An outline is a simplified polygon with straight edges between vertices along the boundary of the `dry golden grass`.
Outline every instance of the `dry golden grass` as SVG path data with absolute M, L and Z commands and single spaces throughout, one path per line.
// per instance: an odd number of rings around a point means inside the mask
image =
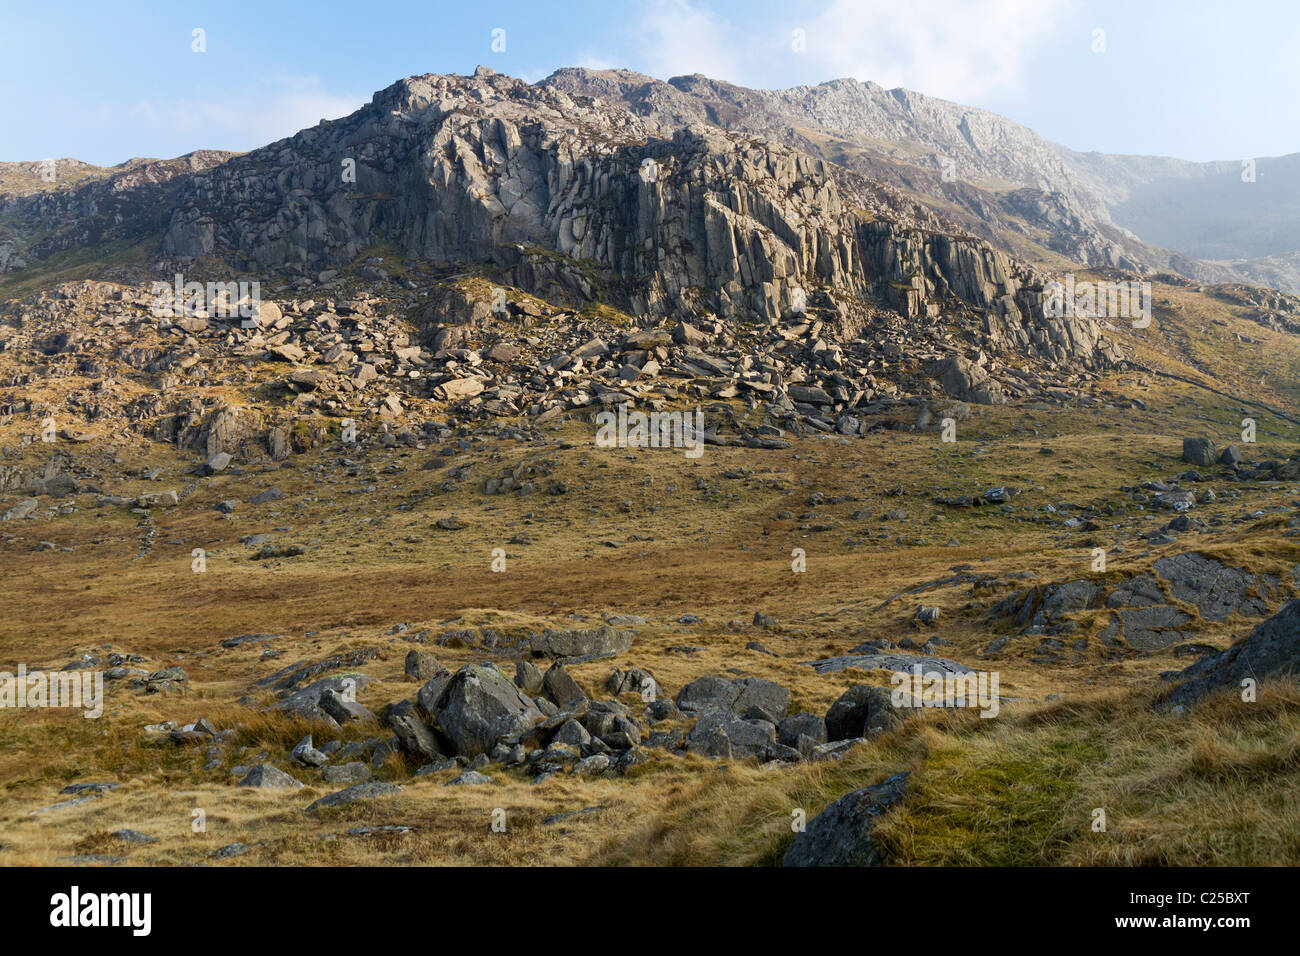
M 880 836 L 900 864 L 1284 863 L 1297 861 L 1297 700 L 1293 686 L 1269 685 L 1256 706 L 1217 699 L 1179 719 L 1150 709 L 1159 672 L 1186 665 L 1168 653 L 1106 657 L 1094 646 L 1070 664 L 1036 663 L 1033 638 L 1018 638 L 995 660 L 979 655 L 1007 626 L 986 624 L 986 609 L 1016 588 L 1088 575 L 1092 548 L 1125 540 L 1106 576 L 1132 575 L 1163 554 L 1196 548 L 1290 581 L 1297 539 L 1281 537 L 1299 492 L 1288 484 L 1238 486 L 1241 497 L 1221 502 L 1226 524 L 1155 549 L 1133 537 L 1168 520 L 1137 509 L 1120 487 L 1181 472 L 1181 436 L 1206 432 L 1228 442 L 1241 416 L 1232 399 L 1130 373 L 1105 377 L 1098 394 L 1141 398 L 1147 408 L 979 408 L 950 447 L 931 434 L 885 432 L 860 439 L 804 438 L 784 452 L 712 447 L 696 462 L 676 452 L 598 450 L 589 426 L 570 421 L 552 434 L 574 446 L 521 447 L 506 441 L 442 457 L 440 448 L 349 451 L 358 473 L 340 465 L 341 448 L 295 457 L 283 467 L 195 479 L 190 457 L 116 433 L 75 450 L 108 477 L 161 466 L 160 481 L 106 478 L 104 492 L 184 491 L 180 507 L 154 512 L 151 545 L 139 516 L 77 496 L 75 514 L 0 526 L 6 611 L 0 616 L 0 670 L 63 663 L 105 646 L 146 656 L 144 667 L 184 666 L 192 683 L 185 697 L 143 697 L 112 685 L 102 720 L 62 711 L 0 711 L 0 864 L 51 864 L 78 853 L 120 856 L 139 864 L 774 864 L 785 850 L 794 808 L 812 815 L 841 794 L 905 769 L 914 775 L 906 802 L 881 825 Z M 342 810 L 306 815 L 306 805 L 333 789 L 298 769 L 308 788 L 288 794 L 235 789 L 229 768 L 261 756 L 282 767 L 307 725 L 242 704 L 256 680 L 287 664 L 351 649 L 375 649 L 360 700 L 375 711 L 416 691 L 401 671 L 412 633 L 485 626 L 511 636 L 546 626 L 594 625 L 608 612 L 649 617 L 627 655 L 571 668 L 587 691 L 600 694 L 611 667 L 646 666 L 669 694 L 700 675 L 737 673 L 779 681 L 793 693 L 793 709 L 821 713 L 853 682 L 884 683 L 881 672 L 818 674 L 800 662 L 841 654 L 868 639 L 942 636 L 944 656 L 999 670 L 1006 703 L 998 719 L 933 712 L 835 762 L 775 769 L 659 754 L 621 779 L 557 778 L 536 786 L 518 772 L 488 767 L 492 786 L 448 788 L 396 765 L 380 774 L 404 785 L 402 794 Z M 239 731 L 217 770 L 203 771 L 208 748 L 145 740 L 143 725 L 203 717 Z M 483 496 L 482 480 L 543 457 L 571 490 L 564 496 Z M 1286 457 L 1295 448 L 1296 426 L 1261 412 L 1255 458 Z M 1015 485 L 1014 511 L 945 508 L 933 499 Z M 119 781 L 121 788 L 86 804 L 35 815 L 69 782 Z M 257 562 L 239 539 L 259 532 L 309 546 L 303 557 Z M 1114 507 L 1102 532 L 1071 531 L 1045 505 Z M 1190 333 L 1161 356 L 1190 370 L 1220 342 Z M 289 498 L 222 517 L 211 506 L 274 485 Z M 449 668 L 504 655 L 475 645 L 427 647 Z M 987 589 L 962 581 L 888 600 L 964 566 L 994 579 Z M 277 633 L 278 658 L 263 661 L 260 644 L 222 650 L 220 640 L 243 633 Z M 1247 623 L 1205 624 L 1197 639 L 1224 647 Z M 940 625 L 923 633 L 911 621 L 918 603 L 942 606 Z M 472 461 L 472 478 L 450 493 L 436 491 L 451 467 Z M 14 449 L 33 423 L 17 418 L 0 428 L 0 444 Z M 125 845 L 110 834 L 123 827 L 151 833 L 158 843 Z M 49 451 L 38 444 L 4 460 L 35 466 Z M 1295 411 L 1288 389 L 1250 393 Z M 355 826 L 408 826 L 408 833 L 347 834 Z M 252 849 L 223 861 L 207 855 L 236 841 Z M 489 571 L 494 547 L 509 552 L 504 575 Z M 807 573 L 791 573 L 791 549 L 806 549 Z M 434 522 L 455 515 L 468 525 L 463 531 L 439 531 Z M 41 396 L 52 401 L 76 383 L 44 383 Z M 190 571 L 193 548 L 207 550 L 207 571 Z M 771 630 L 751 625 L 756 609 L 779 619 Z M 603 809 L 547 825 L 548 816 L 593 807 Z M 193 809 L 206 811 L 206 832 L 191 831 Z M 1107 811 L 1106 833 L 1090 829 L 1096 808 Z M 491 830 L 496 809 L 505 811 L 505 833 Z M 813 492 L 845 500 L 809 504 Z M 745 649 L 757 639 L 777 656 Z

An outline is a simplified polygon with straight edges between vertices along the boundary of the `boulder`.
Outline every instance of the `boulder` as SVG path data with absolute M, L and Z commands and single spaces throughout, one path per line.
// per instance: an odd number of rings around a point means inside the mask
M 437 726 L 460 755 L 471 757 L 490 752 L 499 738 L 529 730 L 544 718 L 534 703 L 495 665 L 471 665 L 463 667 L 451 678 L 430 710 Z
M 1251 678 L 1257 680 L 1273 677 L 1300 678 L 1300 600 L 1292 600 L 1275 614 L 1255 627 L 1250 634 L 1222 652 L 1202 658 L 1178 675 L 1176 686 L 1162 696 L 1161 704 L 1167 708 L 1190 705 L 1212 692 L 1227 689 L 1240 690 L 1244 679 Z
M 233 459 L 231 454 L 223 451 L 213 455 L 207 459 L 203 467 L 204 474 L 211 475 L 218 473 L 226 469 L 230 464 Z
M 783 717 L 777 725 L 777 739 L 783 745 L 803 751 L 799 744 L 799 737 L 806 736 L 812 745 L 826 743 L 828 739 L 827 725 L 823 717 L 805 712 Z
M 328 756 L 313 746 L 313 736 L 309 734 L 296 745 L 291 752 L 291 759 L 304 766 L 317 767 L 325 765 L 328 761 Z
M 888 861 L 872 832 L 876 821 L 904 797 L 908 773 L 901 773 L 890 777 L 881 783 L 854 791 L 838 799 L 809 821 L 803 832 L 796 834 L 783 859 L 783 866 L 819 866 L 836 867 L 885 865 Z
M 406 656 L 404 663 L 404 673 L 407 678 L 422 682 L 426 682 L 439 674 L 446 673 L 446 669 L 433 654 L 412 649 Z
M 954 355 L 942 361 L 936 366 L 935 373 L 945 391 L 954 398 L 960 401 L 986 405 L 1001 404 L 1006 400 L 1000 385 L 992 379 L 984 368 L 958 355 Z
M 1230 467 L 1234 467 L 1240 464 L 1245 460 L 1242 452 L 1236 444 L 1229 444 L 1222 452 L 1219 457 L 1220 463 Z
M 752 707 L 757 707 L 778 719 L 784 715 L 789 706 L 791 698 L 789 691 L 772 681 L 753 678 L 730 679 L 714 676 L 705 676 L 685 686 L 679 693 L 676 700 L 677 707 L 685 714 L 701 714 L 716 710 L 728 711 L 737 714 L 743 714 Z
M 322 768 L 322 778 L 325 783 L 336 785 L 350 785 L 370 782 L 372 778 L 372 770 L 363 762 L 351 762 L 350 763 L 334 766 L 326 766 Z
M 700 753 L 712 756 L 716 746 L 715 739 L 718 732 L 725 736 L 728 742 L 727 755 L 739 759 L 750 757 L 765 758 L 769 747 L 777 741 L 776 727 L 767 720 L 742 718 L 726 710 L 712 710 L 701 716 L 687 736 L 687 749 L 693 753 Z
M 338 726 L 336 720 L 321 707 L 321 700 L 326 691 L 333 690 L 341 696 L 348 695 L 372 682 L 373 678 L 360 674 L 350 674 L 327 677 L 317 680 L 298 690 L 287 695 L 273 705 L 275 709 L 291 713 L 312 721 L 318 721 L 333 729 Z
M 444 756 L 433 730 L 424 721 L 417 712 L 414 704 L 409 700 L 404 700 L 390 706 L 385 720 L 400 742 L 402 750 L 422 765 Z
M 632 630 L 603 626 L 598 628 L 588 629 L 546 630 L 539 634 L 530 635 L 530 643 L 534 654 L 555 658 L 568 658 L 572 657 L 589 658 L 611 656 L 624 653 L 632 646 L 634 635 Z
M 881 688 L 862 684 L 851 687 L 832 704 L 825 717 L 826 736 L 829 741 L 836 741 L 870 737 L 886 731 L 901 724 L 902 720 L 891 703 L 889 692 Z
M 541 671 L 531 661 L 521 660 L 516 663 L 515 685 L 529 695 L 534 696 L 540 692 L 542 688 L 543 679 Z
M 476 396 L 485 390 L 484 380 L 476 377 L 467 377 L 447 381 L 438 385 L 434 391 L 436 397 L 444 401 L 453 402 Z
M 1216 462 L 1217 450 L 1214 441 L 1207 437 L 1188 437 L 1183 440 L 1182 453 L 1182 459 L 1190 464 L 1202 466 L 1210 466 Z
M 39 501 L 35 498 L 28 498 L 19 502 L 0 515 L 0 520 L 6 521 L 19 520 L 28 517 L 36 511 L 39 506 Z
M 283 771 L 269 764 L 260 764 L 255 766 L 238 782 L 237 786 L 267 789 L 298 789 L 304 786 L 301 782 Z
M 354 785 L 316 800 L 305 809 L 309 812 L 314 812 L 320 809 L 343 806 L 358 802 L 396 794 L 404 790 L 402 786 L 381 782 L 367 782 Z
M 585 699 L 587 695 L 562 665 L 555 663 L 547 670 L 543 678 L 542 687 L 543 693 L 559 707 L 564 708 L 577 701 Z
M 346 698 L 336 690 L 332 688 L 328 688 L 320 695 L 319 706 L 322 711 L 327 714 L 340 726 L 344 726 L 350 723 L 367 723 L 376 721 L 375 715 L 365 707 L 354 700 Z

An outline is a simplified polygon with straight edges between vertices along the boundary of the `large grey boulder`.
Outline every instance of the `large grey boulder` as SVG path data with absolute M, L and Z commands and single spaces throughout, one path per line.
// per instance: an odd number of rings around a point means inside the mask
M 416 700 L 417 709 L 427 722 L 436 723 L 435 708 L 444 691 L 451 682 L 453 677 L 450 671 L 445 670 L 426 681 L 417 693 Z
M 0 520 L 6 521 L 19 520 L 27 517 L 34 513 L 39 507 L 39 501 L 35 498 L 29 498 L 21 501 L 0 515 Z
M 561 664 L 555 663 L 544 674 L 542 689 L 543 693 L 559 707 L 564 708 L 571 704 L 583 699 L 587 696 L 580 686 Z
M 748 757 L 764 758 L 770 746 L 776 742 L 776 728 L 771 722 L 759 719 L 745 719 L 725 710 L 712 710 L 701 716 L 687 736 L 686 745 L 690 752 L 713 756 L 729 756 L 741 759 Z M 718 733 L 726 737 L 729 747 L 727 753 L 718 753 L 715 742 Z
M 677 707 L 685 714 L 702 714 L 716 710 L 742 714 L 755 707 L 777 719 L 785 715 L 791 700 L 790 692 L 775 682 L 756 678 L 729 679 L 716 676 L 705 676 L 685 685 L 676 698 Z
M 335 766 L 327 766 L 322 768 L 322 778 L 325 783 L 336 785 L 350 785 L 368 782 L 372 780 L 372 770 L 363 762 L 351 762 Z
M 357 673 L 322 678 L 282 698 L 273 705 L 275 709 L 299 716 L 308 720 L 320 722 L 331 728 L 337 728 L 338 722 L 321 707 L 322 698 L 326 691 L 333 690 L 341 696 L 349 696 L 373 682 L 373 678 Z
M 557 630 L 549 629 L 531 636 L 530 641 L 534 653 L 554 658 L 566 658 L 573 657 L 588 658 L 610 656 L 625 653 L 632 645 L 635 633 L 631 630 L 603 626 L 598 628 Z
M 1188 437 L 1183 440 L 1182 453 L 1182 459 L 1189 463 L 1200 466 L 1210 466 L 1216 463 L 1217 451 L 1214 441 L 1207 437 Z
M 940 362 L 935 370 L 940 383 L 948 394 L 960 401 L 986 405 L 1000 404 L 1005 402 L 1005 396 L 1000 385 L 992 379 L 986 369 L 958 355 L 954 355 Z
M 901 773 L 890 777 L 881 783 L 854 791 L 838 799 L 809 821 L 804 831 L 796 834 L 783 859 L 783 866 L 798 867 L 816 866 L 837 867 L 885 865 L 888 861 L 872 832 L 876 821 L 904 797 L 908 773 Z
M 60 473 L 47 477 L 37 477 L 32 480 L 30 490 L 33 495 L 46 495 L 56 497 L 63 497 L 75 493 L 78 489 L 78 483 L 72 476 L 64 473 Z
M 375 715 L 365 707 L 354 700 L 348 699 L 333 688 L 327 688 L 321 695 L 319 702 L 319 708 L 341 726 L 353 723 L 368 723 L 376 721 Z
M 404 661 L 404 670 L 405 676 L 416 681 L 425 682 L 440 674 L 447 673 L 447 669 L 441 664 L 433 654 L 412 649 L 407 655 Z
M 437 726 L 454 747 L 457 754 L 470 757 L 483 753 L 490 753 L 497 740 L 505 736 L 529 730 L 545 718 L 534 703 L 495 665 L 466 665 L 452 677 L 430 709 Z
M 251 769 L 245 777 L 238 782 L 237 786 L 267 789 L 298 789 L 304 786 L 300 781 L 270 764 L 259 764 Z
M 826 743 L 828 739 L 827 725 L 823 717 L 809 713 L 804 712 L 783 717 L 777 725 L 778 741 L 785 746 L 798 748 L 800 736 L 808 737 L 814 745 Z
M 368 782 L 354 785 L 316 800 L 305 809 L 310 812 L 325 808 L 343 806 L 358 802 L 396 794 L 403 790 L 403 786 L 380 782 Z
M 223 451 L 215 454 L 208 458 L 204 464 L 203 469 L 204 474 L 209 475 L 214 475 L 226 469 L 230 464 L 233 459 L 231 454 Z
M 528 694 L 535 695 L 541 691 L 543 680 L 542 672 L 529 660 L 521 660 L 516 663 L 515 685 Z
M 444 756 L 432 728 L 428 726 L 417 711 L 415 705 L 409 700 L 404 700 L 390 706 L 385 720 L 400 742 L 402 750 L 422 765 Z
M 875 736 L 899 725 L 903 720 L 891 703 L 889 692 L 881 688 L 868 685 L 859 684 L 851 687 L 832 704 L 825 717 L 826 736 L 829 741 L 845 740 Z
M 304 766 L 315 767 L 320 767 L 328 763 L 328 756 L 316 748 L 313 743 L 312 735 L 309 734 L 297 743 L 291 753 L 291 759 Z
M 1164 695 L 1161 704 L 1166 707 L 1192 704 L 1213 691 L 1230 688 L 1240 689 L 1245 678 L 1288 677 L 1294 679 L 1300 675 L 1300 600 L 1293 600 L 1271 617 L 1261 623 L 1246 637 L 1220 653 L 1202 658 L 1179 675 L 1177 686 Z

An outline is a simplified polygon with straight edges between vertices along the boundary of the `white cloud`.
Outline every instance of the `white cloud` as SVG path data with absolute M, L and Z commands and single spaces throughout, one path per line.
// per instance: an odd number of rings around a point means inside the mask
M 581 68 L 593 70 L 609 70 L 618 68 L 623 65 L 605 56 L 585 51 L 580 53 L 574 62 L 574 66 Z
M 713 78 L 737 82 L 741 77 L 743 30 L 739 24 L 729 24 L 704 6 L 693 6 L 687 0 L 652 0 L 635 26 L 635 47 L 647 73 L 663 80 L 678 75 L 701 73 Z
M 144 127 L 166 132 L 168 139 L 192 143 L 183 152 L 199 148 L 248 150 L 291 135 L 324 119 L 336 119 L 351 113 L 368 101 L 370 96 L 330 93 L 320 88 L 319 79 L 313 76 L 280 76 L 267 78 L 260 85 L 236 88 L 206 98 L 183 100 L 160 105 L 152 100 L 140 100 L 129 109 L 129 118 Z
M 978 3 L 960 0 L 911 0 L 907 2 L 865 2 L 861 0 L 834 0 L 807 24 L 808 56 L 825 67 L 817 71 L 830 76 L 849 76 L 891 87 L 901 86 L 936 96 L 967 102 L 991 94 L 1012 92 L 1024 83 L 1026 71 L 1038 43 L 1068 19 L 1074 0 L 988 0 Z
M 1024 84 L 1027 69 L 1037 47 L 1054 29 L 1065 27 L 1076 0 L 828 0 L 802 17 L 794 10 L 774 16 L 759 9 L 728 21 L 703 4 L 688 0 L 653 0 L 634 28 L 634 55 L 646 71 L 662 78 L 694 72 L 762 89 L 789 84 L 797 76 L 825 79 L 847 76 L 966 102 L 991 94 L 1015 94 Z M 792 30 L 804 29 L 806 52 L 791 52 Z

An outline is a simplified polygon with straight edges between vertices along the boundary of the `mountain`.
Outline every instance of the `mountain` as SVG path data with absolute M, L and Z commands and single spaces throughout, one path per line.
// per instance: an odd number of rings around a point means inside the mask
M 157 238 L 169 215 L 169 199 L 189 176 L 213 167 L 237 155 L 223 150 L 201 150 L 170 160 L 135 158 L 113 167 L 96 167 L 71 158 L 21 163 L 0 163 L 0 275 L 75 250 L 95 251 L 103 259 L 107 243 L 130 245 Z
M 1148 244 L 1118 223 L 1160 184 L 1227 192 L 1229 171 L 1072 155 L 993 115 L 848 80 L 783 93 L 746 90 L 694 76 L 663 83 L 621 71 L 563 71 L 534 85 L 481 68 L 472 76 L 426 74 L 396 81 L 358 111 L 254 150 L 91 167 L 68 160 L 0 166 L 6 271 L 0 278 L 0 570 L 14 614 L 0 615 L 0 655 L 51 690 L 102 677 L 101 714 L 41 706 L 0 707 L 12 779 L 0 793 L 0 864 L 777 864 L 1282 864 L 1294 858 L 1297 712 L 1293 628 L 1300 587 L 1300 296 L 1237 281 L 1242 262 L 1210 262 Z M 1055 282 L 1107 291 L 1096 313 L 1062 312 Z M 157 808 L 199 793 L 210 832 L 192 826 L 188 799 L 166 826 Z M 1261 183 L 1286 170 L 1260 162 Z
M 888 203 L 892 217 L 980 236 L 1006 252 L 1042 266 L 1115 267 L 1142 272 L 1173 271 L 1203 282 L 1242 281 L 1300 291 L 1300 189 L 1296 188 L 1300 154 L 1255 161 L 1254 182 L 1243 182 L 1241 162 L 1192 163 L 1174 159 L 1075 152 L 995 114 L 909 91 L 848 79 L 778 91 L 751 90 L 693 74 L 664 82 L 626 70 L 561 69 L 532 88 L 510 80 L 518 104 L 531 98 L 548 110 L 533 121 L 554 123 L 573 97 L 595 105 L 584 123 L 605 122 L 644 143 L 650 136 L 666 140 L 693 124 L 753 135 L 835 163 L 835 173 L 857 171 L 866 190 Z M 53 191 L 74 197 L 83 209 L 98 202 L 107 183 L 113 194 L 208 169 L 233 155 L 202 151 L 168 162 L 133 160 L 107 171 L 64 159 L 56 189 L 43 188 L 36 164 L 0 164 L 0 273 L 77 243 L 72 237 L 48 238 L 46 232 L 60 232 L 71 210 L 37 202 L 35 196 Z M 147 224 L 141 231 L 156 235 L 158 221 L 114 210 L 114 217 Z M 142 194 L 141 202 L 166 211 L 167 200 Z M 307 148 L 320 137 L 299 135 L 294 144 Z M 298 177 L 296 189 L 316 189 Z
M 923 203 L 960 218 L 964 226 L 995 241 L 1008 230 L 1035 234 L 1041 244 L 1079 264 L 1176 271 L 1202 281 L 1259 281 L 1300 292 L 1300 275 L 1293 267 L 1300 249 L 1300 154 L 1257 161 L 1255 183 L 1242 183 L 1240 162 L 1201 164 L 1166 158 L 1080 153 L 1043 139 L 1031 130 L 989 112 L 912 92 L 849 79 L 778 91 L 751 90 L 696 75 L 661 81 L 629 71 L 564 69 L 542 82 L 570 92 L 619 99 L 638 114 L 670 126 L 690 122 L 706 122 L 770 137 L 902 188 Z M 952 182 L 943 179 L 944 162 L 951 162 Z

